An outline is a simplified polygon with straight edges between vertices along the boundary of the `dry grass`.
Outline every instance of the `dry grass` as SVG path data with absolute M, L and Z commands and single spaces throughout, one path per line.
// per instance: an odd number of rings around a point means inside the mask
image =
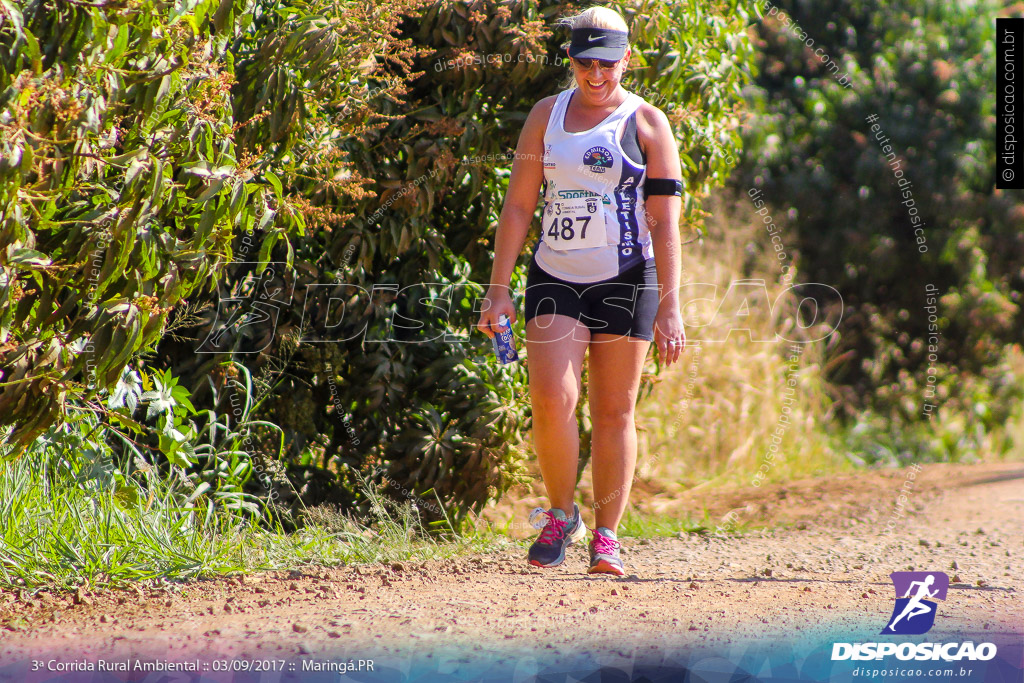
M 780 265 L 795 265 L 791 251 L 783 262 L 777 259 L 766 231 L 747 203 L 728 207 L 718 200 L 712 202 L 706 245 L 684 247 L 682 282 L 691 284 L 692 293 L 682 299 L 689 342 L 681 363 L 663 371 L 650 396 L 642 400 L 638 409 L 639 449 L 638 474 L 641 479 L 685 487 L 730 483 L 754 483 L 757 471 L 763 471 L 763 482 L 849 469 L 848 461 L 832 449 L 822 426 L 828 421 L 831 402 L 820 375 L 828 340 L 798 344 L 802 352 L 793 357 L 793 344 L 785 341 L 756 341 L 775 338 L 777 331 L 792 339 L 822 337 L 829 328 L 796 330 L 794 314 L 797 302 L 792 291 L 777 299 L 787 287 Z M 712 297 L 692 285 L 698 282 L 716 285 L 714 299 L 686 305 L 686 298 Z M 764 290 L 735 283 L 750 279 L 764 281 Z M 788 392 L 787 380 L 796 375 L 796 387 Z M 771 452 L 772 438 L 777 432 L 779 442 Z M 794 267 L 793 282 L 802 279 Z M 790 413 L 783 416 L 784 402 Z M 746 298 L 746 316 L 741 302 Z M 756 293 L 767 290 L 767 298 Z

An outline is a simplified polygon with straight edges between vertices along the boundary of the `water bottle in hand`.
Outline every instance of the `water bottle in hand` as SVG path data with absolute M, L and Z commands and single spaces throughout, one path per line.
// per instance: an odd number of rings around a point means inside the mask
M 496 357 L 501 364 L 506 364 L 514 362 L 519 359 L 515 348 L 511 325 L 506 315 L 502 314 L 499 318 L 498 326 L 498 330 L 492 338 L 492 343 Z

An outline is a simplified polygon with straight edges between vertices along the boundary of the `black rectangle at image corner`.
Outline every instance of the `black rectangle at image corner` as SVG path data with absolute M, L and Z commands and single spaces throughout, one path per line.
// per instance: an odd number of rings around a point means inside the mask
M 1024 110 L 1024 22 L 1024 18 L 997 18 L 996 34 L 996 185 L 997 189 L 1024 189 Z

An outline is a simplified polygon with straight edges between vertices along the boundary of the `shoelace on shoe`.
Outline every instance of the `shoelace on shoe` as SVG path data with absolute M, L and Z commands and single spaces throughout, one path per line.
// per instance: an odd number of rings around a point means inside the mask
M 620 543 L 616 540 L 606 537 L 595 531 L 592 546 L 595 554 L 604 554 L 613 555 L 620 546 Z
M 538 538 L 538 542 L 545 544 L 551 544 L 559 540 L 564 534 L 564 529 L 567 525 L 569 521 L 557 519 L 549 510 L 544 512 L 548 519 Z

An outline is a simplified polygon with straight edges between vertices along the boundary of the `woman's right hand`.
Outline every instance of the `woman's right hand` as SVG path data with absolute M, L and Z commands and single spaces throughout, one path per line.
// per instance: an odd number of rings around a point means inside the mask
M 516 313 L 515 308 L 507 288 L 501 288 L 493 286 L 488 289 L 477 326 L 481 330 L 489 337 L 493 337 L 498 329 L 499 320 L 501 315 L 505 315 L 511 324 L 516 321 Z

